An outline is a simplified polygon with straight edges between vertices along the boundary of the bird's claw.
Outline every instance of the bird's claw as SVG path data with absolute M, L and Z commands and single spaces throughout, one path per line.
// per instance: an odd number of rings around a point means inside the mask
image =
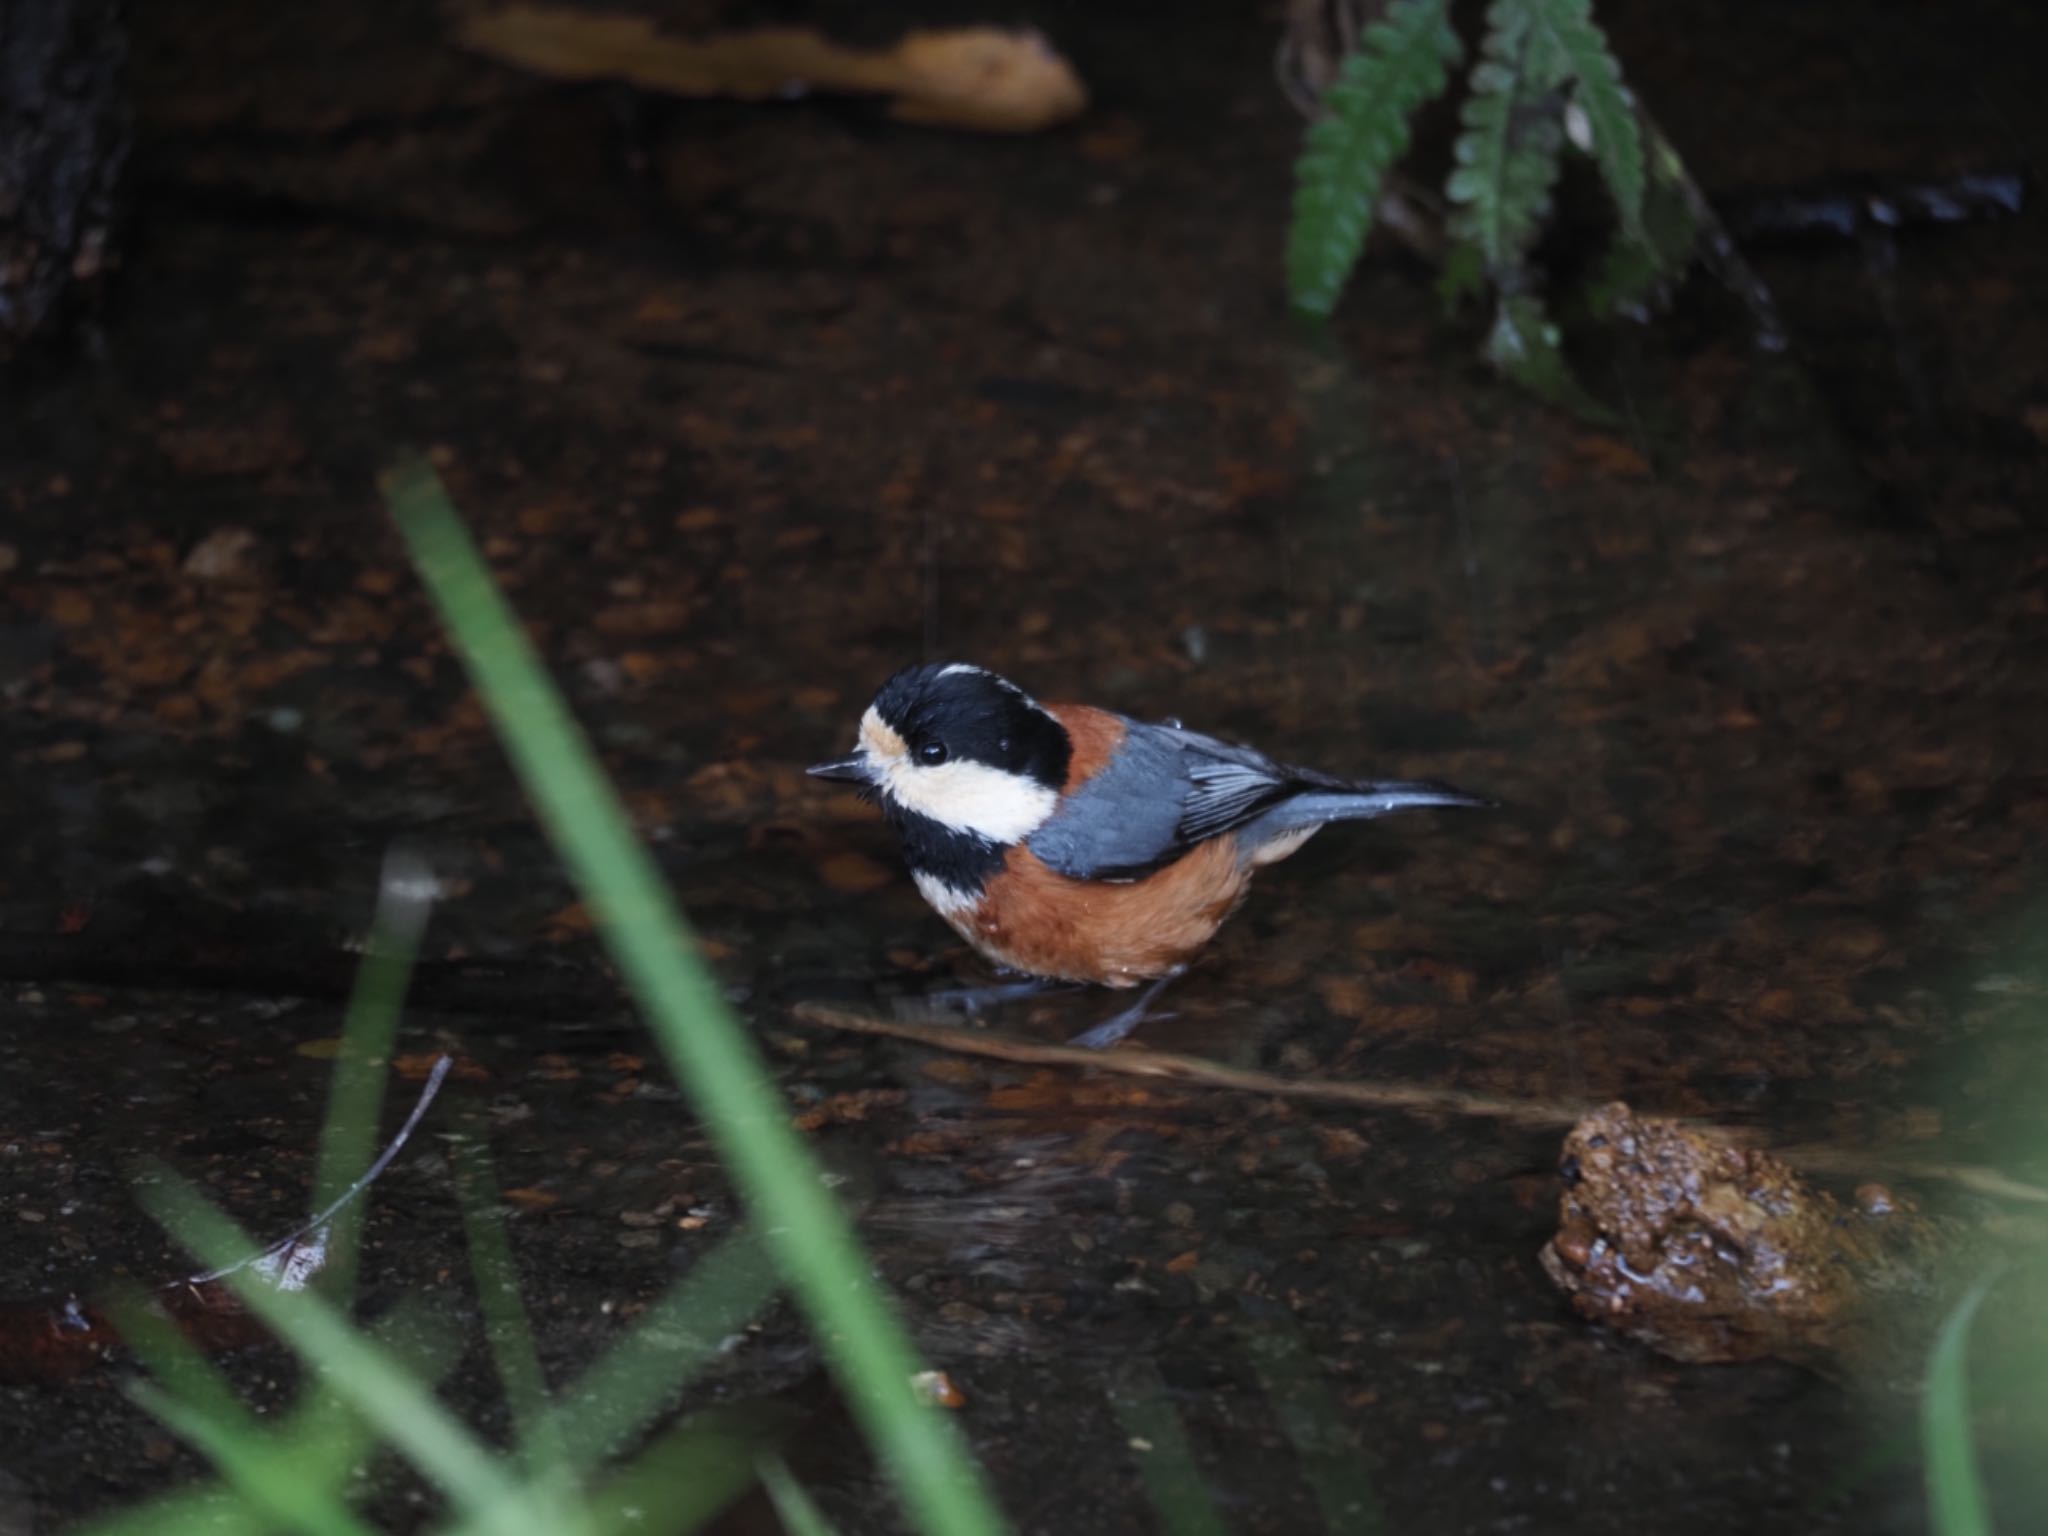
M 937 1011 L 956 1011 L 971 1017 L 978 1017 L 984 1009 L 1000 1004 L 1040 995 L 1058 988 L 1059 984 L 1033 979 L 1015 982 L 974 987 L 945 988 L 926 994 L 923 1001 L 927 1008 Z

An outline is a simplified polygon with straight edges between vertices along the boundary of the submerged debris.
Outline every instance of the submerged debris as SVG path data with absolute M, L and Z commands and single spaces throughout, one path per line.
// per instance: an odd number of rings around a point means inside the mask
M 1945 1231 L 1897 1192 L 1866 1182 L 1849 1206 L 1811 1185 L 1771 1153 L 1739 1147 L 1671 1121 L 1639 1117 L 1624 1103 L 1611 1103 L 1585 1118 L 1568 1134 L 1561 1159 L 1560 1229 L 1540 1253 L 1545 1270 L 1581 1313 L 1682 1362 L 1719 1363 L 1772 1357 L 1825 1368 L 1872 1345 L 1886 1300 L 1933 1296 L 1938 1287 Z
M 966 1405 L 967 1398 L 944 1371 L 932 1369 L 918 1372 L 911 1378 L 911 1386 L 919 1401 L 931 1406 L 957 1411 Z
M 333 1220 L 372 1186 L 404 1148 L 440 1092 L 455 1059 L 444 1054 L 435 1060 L 411 1113 L 371 1165 L 325 1207 L 283 1237 L 233 1263 L 170 1282 L 148 1296 L 147 1305 L 203 1351 L 245 1347 L 264 1335 L 261 1325 L 226 1282 L 231 1275 L 249 1269 L 271 1288 L 288 1292 L 304 1291 L 329 1264 Z M 104 1308 L 70 1296 L 60 1300 L 0 1301 L 0 1385 L 63 1381 L 120 1353 L 119 1321 Z

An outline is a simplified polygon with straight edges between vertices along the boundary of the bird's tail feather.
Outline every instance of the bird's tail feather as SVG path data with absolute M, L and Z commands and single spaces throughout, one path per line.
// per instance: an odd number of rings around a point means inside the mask
M 1411 809 L 1444 808 L 1492 808 L 1497 802 L 1435 781 L 1381 781 L 1354 783 L 1342 788 L 1316 789 L 1289 798 L 1259 816 L 1250 829 L 1255 841 L 1338 820 L 1367 819 Z

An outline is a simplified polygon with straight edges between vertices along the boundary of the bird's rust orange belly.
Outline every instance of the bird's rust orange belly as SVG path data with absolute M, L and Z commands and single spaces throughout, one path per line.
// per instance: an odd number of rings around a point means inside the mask
M 1123 883 L 1079 881 L 1055 872 L 1023 846 L 1010 849 L 1003 870 L 991 879 L 980 902 L 947 918 L 964 939 L 995 963 L 1035 975 L 1125 988 L 1169 973 L 1208 941 L 1243 898 L 1251 870 L 1239 858 L 1235 839 L 1228 835 L 1203 843 L 1176 862 L 1140 880 Z

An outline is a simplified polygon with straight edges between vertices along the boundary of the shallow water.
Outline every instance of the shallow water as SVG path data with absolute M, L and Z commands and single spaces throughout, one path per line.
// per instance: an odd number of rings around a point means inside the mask
M 1124 1532 L 1148 1519 L 1116 1403 L 1155 1373 L 1236 1529 L 1311 1530 L 1332 1477 L 1402 1530 L 1919 1530 L 1917 1469 L 1893 1458 L 1833 1504 L 1819 1501 L 1908 1411 L 1787 1366 L 1681 1368 L 1574 1319 L 1534 1261 L 1556 1218 L 1555 1136 L 968 1060 L 793 1024 L 802 999 L 876 1005 L 983 974 L 917 899 L 872 813 L 800 769 L 842 748 L 873 685 L 920 655 L 980 660 L 1044 695 L 1169 716 L 1329 770 L 1440 777 L 1501 798 L 1502 812 L 1333 829 L 1272 871 L 1142 1042 L 1300 1076 L 1390 1080 L 1715 1117 L 1786 1139 L 1985 1163 L 2040 1180 L 2040 860 L 2048 835 L 2047 575 L 2041 217 L 1908 242 L 1883 289 L 1853 249 L 1762 257 L 1799 346 L 1782 361 L 1751 355 L 1732 305 L 1709 294 L 1588 366 L 1627 429 L 1580 428 L 1489 383 L 1413 268 L 1385 253 L 1324 339 L 1283 315 L 1276 248 L 1296 127 L 1262 67 L 1268 27 L 1253 15 L 1049 17 L 1099 96 L 1076 129 L 1014 142 L 899 130 L 847 105 L 686 108 L 645 126 L 646 180 L 623 170 L 607 99 L 517 82 L 358 15 L 327 37 L 242 27 L 226 2 L 170 21 L 145 67 L 145 220 L 121 295 L 83 355 L 21 372 L 5 432 L 0 773 L 0 1296 L 35 1300 L 183 1270 L 129 1196 L 139 1158 L 167 1157 L 258 1232 L 301 1218 L 340 1006 L 386 847 L 418 848 L 445 883 L 405 1044 L 466 1063 L 447 1114 L 479 1116 L 521 1209 L 512 1232 L 548 1364 L 568 1373 L 736 1219 L 726 1184 L 618 995 L 384 524 L 371 477 L 397 444 L 430 446 L 827 1156 L 848 1175 L 872 1246 L 1020 1529 Z M 1650 8 L 1604 8 L 1624 58 L 1711 190 L 2039 157 L 2038 16 L 1991 5 L 1932 40 L 1812 10 L 1727 9 L 1674 39 Z M 0 1460 L 50 1527 L 189 1473 L 192 1463 L 97 1373 L 0 1387 Z M 848 1531 L 891 1528 L 807 1343 L 784 1317 L 727 1364 L 721 1393 L 782 1403 L 810 1427 L 800 1465 Z M 379 1186 L 364 1281 L 372 1301 L 468 1285 L 443 1153 L 425 1144 Z M 1067 996 L 998 1013 L 996 1027 L 1055 1041 L 1108 1008 Z M 229 1363 L 272 1396 L 279 1363 L 259 1349 Z M 475 1358 L 457 1400 L 496 1400 Z

